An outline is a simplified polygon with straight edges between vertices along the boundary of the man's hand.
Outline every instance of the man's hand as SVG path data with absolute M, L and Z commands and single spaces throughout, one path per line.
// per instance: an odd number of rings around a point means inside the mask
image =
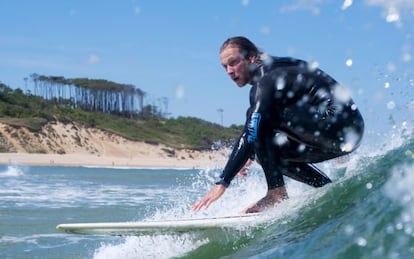
M 198 211 L 204 207 L 207 209 L 210 205 L 212 203 L 218 199 L 222 196 L 226 189 L 226 188 L 224 185 L 218 184 L 214 186 L 213 186 L 205 196 L 194 204 L 192 207 L 192 208 L 194 211 Z

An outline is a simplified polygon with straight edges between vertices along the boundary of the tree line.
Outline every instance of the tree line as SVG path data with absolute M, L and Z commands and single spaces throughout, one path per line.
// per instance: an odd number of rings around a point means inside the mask
M 101 79 L 96 79 L 80 78 L 68 79 L 61 76 L 45 76 L 34 73 L 24 79 L 25 83 L 26 93 L 42 97 L 47 100 L 51 100 L 61 105 L 71 108 L 94 112 L 101 112 L 121 115 L 127 117 L 131 117 L 135 114 L 148 115 L 162 115 L 157 107 L 153 105 L 144 106 L 144 100 L 146 93 L 140 89 L 131 84 L 123 84 Z

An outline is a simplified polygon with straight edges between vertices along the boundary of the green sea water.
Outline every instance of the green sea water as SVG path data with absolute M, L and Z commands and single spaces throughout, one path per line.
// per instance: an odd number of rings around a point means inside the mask
M 221 169 L 215 168 L 181 170 L 124 168 L 50 167 L 37 167 L 17 165 L 0 166 L 0 258 L 230 258 L 414 258 L 414 142 L 409 140 L 379 152 L 361 152 L 342 165 L 334 162 L 317 165 L 332 178 L 333 183 L 318 189 L 287 179 L 287 186 L 290 198 L 268 212 L 273 219 L 264 225 L 230 229 L 225 228 L 214 231 L 195 231 L 187 233 L 164 235 L 158 234 L 128 237 L 94 236 L 73 235 L 59 232 L 55 229 L 57 224 L 77 222 L 127 221 L 234 215 L 264 195 L 266 186 L 263 174 L 258 166 L 254 167 L 247 177 L 235 179 L 222 198 L 215 203 L 207 210 L 197 213 L 190 211 L 191 204 L 203 195 L 215 181 Z

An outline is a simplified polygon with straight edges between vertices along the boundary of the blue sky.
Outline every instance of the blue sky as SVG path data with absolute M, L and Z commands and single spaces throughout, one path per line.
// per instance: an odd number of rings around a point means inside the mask
M 183 116 L 193 116 L 221 124 L 219 109 L 223 109 L 223 121 L 225 125 L 244 123 L 244 117 L 248 102 L 249 85 L 241 90 L 228 78 L 220 64 L 218 50 L 223 41 L 229 37 L 237 35 L 247 36 L 259 47 L 270 54 L 278 56 L 290 56 L 314 62 L 351 90 L 353 97 L 365 117 L 368 131 L 388 130 L 394 121 L 399 126 L 404 120 L 411 121 L 414 109 L 413 97 L 414 83 L 414 0 L 364 0 L 358 1 L 344 0 L 298 0 L 288 1 L 228 0 L 224 1 L 212 0 L 181 0 L 173 1 L 139 0 L 97 1 L 91 0 L 57 1 L 1 0 L 0 5 L 0 81 L 12 87 L 24 87 L 23 78 L 33 73 L 71 78 L 84 77 L 110 80 L 115 82 L 135 85 L 147 93 L 146 103 L 160 105 L 163 98 L 168 98 L 168 111 L 172 117 Z

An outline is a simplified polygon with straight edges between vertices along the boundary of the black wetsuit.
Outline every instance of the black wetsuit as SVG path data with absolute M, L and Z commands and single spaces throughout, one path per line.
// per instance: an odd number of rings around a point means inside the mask
M 269 190 L 285 185 L 283 175 L 316 187 L 320 187 L 332 181 L 311 163 L 320 162 L 350 153 L 358 147 L 362 138 L 364 127 L 363 119 L 355 104 L 344 89 L 332 78 L 321 70 L 316 68 L 311 68 L 306 62 L 290 58 L 281 58 L 271 57 L 270 61 L 256 67 L 253 72 L 254 76 L 251 82 L 250 101 L 245 127 L 235 144 L 232 152 L 218 183 L 227 186 L 253 153 L 264 170 Z

